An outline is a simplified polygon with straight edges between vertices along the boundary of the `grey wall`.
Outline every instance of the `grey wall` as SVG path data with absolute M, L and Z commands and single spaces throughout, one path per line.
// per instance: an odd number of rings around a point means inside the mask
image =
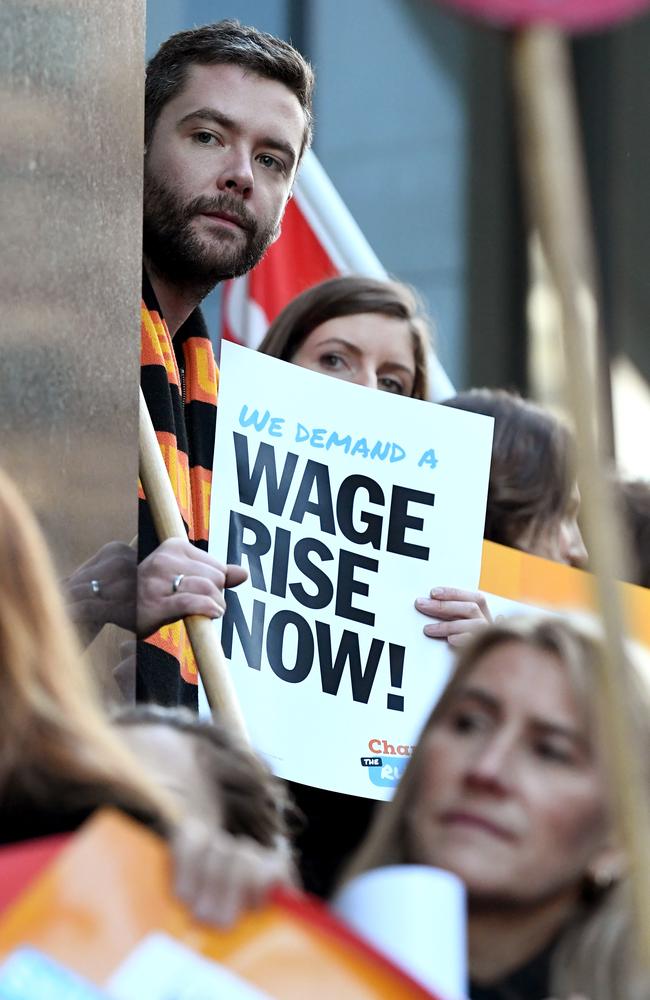
M 5 0 L 0 9 L 0 33 L 3 43 L 0 96 L 0 210 L 3 238 L 0 250 L 0 285 L 3 312 L 2 361 L 0 368 L 0 462 L 18 479 L 45 527 L 61 573 L 70 571 L 111 538 L 131 539 L 137 531 L 137 417 L 141 229 L 144 0 L 60 0 L 55 4 L 24 0 Z
M 144 0 L 60 0 L 55 4 L 34 0 L 5 0 L 0 9 L 0 33 L 3 43 L 0 95 L 0 300 L 2 304 L 2 359 L 0 365 L 0 464 L 13 475 L 44 528 L 60 577 L 69 574 L 111 541 L 129 542 L 137 533 L 138 409 L 140 322 Z M 88 656 L 112 695 L 117 695 L 111 671 L 122 656 L 120 643 L 129 633 L 110 627 L 91 646 Z M 75 600 L 92 600 L 89 581 L 76 576 Z M 135 603 L 135 574 L 123 577 L 121 585 Z M 107 578 L 95 565 L 91 576 Z

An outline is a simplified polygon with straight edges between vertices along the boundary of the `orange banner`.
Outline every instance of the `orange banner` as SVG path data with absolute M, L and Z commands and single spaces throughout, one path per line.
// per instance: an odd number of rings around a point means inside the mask
M 508 599 L 556 611 L 565 610 L 595 611 L 595 590 L 593 576 L 587 572 L 484 540 L 479 589 Z M 650 647 L 650 590 L 632 584 L 620 583 L 620 588 L 630 636 Z
M 90 820 L 0 920 L 0 956 L 5 957 L 27 944 L 96 985 L 105 987 L 118 968 L 149 935 L 167 935 L 191 949 L 193 953 L 216 962 L 275 1000 L 360 1000 L 432 1000 L 432 995 L 338 922 L 322 905 L 304 896 L 277 891 L 267 906 L 244 916 L 231 930 L 221 931 L 196 921 L 170 892 L 170 857 L 163 841 L 145 828 L 115 812 L 106 811 Z

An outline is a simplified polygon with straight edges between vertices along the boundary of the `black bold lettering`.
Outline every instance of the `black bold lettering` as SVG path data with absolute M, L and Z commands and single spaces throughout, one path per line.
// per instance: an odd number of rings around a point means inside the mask
M 268 658 L 271 668 L 279 678 L 290 683 L 299 683 L 307 677 L 312 667 L 314 652 L 314 639 L 308 623 L 298 614 L 289 610 L 284 610 L 276 613 L 269 623 L 267 635 L 266 648 Z M 285 629 L 291 625 L 295 627 L 297 634 L 297 643 L 295 661 L 292 666 L 285 665 L 283 656 Z
M 269 512 L 280 516 L 283 511 L 298 459 L 295 453 L 287 453 L 279 485 L 277 476 L 275 448 L 264 441 L 259 444 L 252 473 L 250 469 L 247 437 L 235 432 L 233 436 L 234 440 L 239 496 L 240 501 L 250 507 L 254 504 L 263 474 L 265 475 Z
M 371 612 L 352 606 L 352 594 L 369 595 L 369 584 L 355 579 L 354 572 L 357 567 L 374 573 L 378 572 L 378 560 L 346 550 L 340 550 L 337 584 L 335 613 L 339 616 L 365 624 L 374 625 L 375 615 Z
M 370 543 L 375 549 L 379 549 L 381 544 L 382 516 L 364 511 L 360 513 L 360 521 L 367 526 L 364 530 L 358 530 L 353 523 L 353 514 L 355 498 L 358 491 L 362 489 L 368 492 L 369 502 L 383 506 L 385 502 L 383 491 L 377 482 L 370 478 L 360 475 L 353 475 L 346 478 L 342 483 L 338 493 L 336 509 L 337 519 L 342 532 L 348 540 L 360 544 Z
M 222 622 L 221 642 L 225 657 L 231 660 L 232 654 L 233 634 L 236 630 L 249 667 L 256 670 L 260 670 L 262 653 L 265 611 L 265 606 L 263 602 L 254 599 L 252 621 L 249 629 L 237 592 L 233 590 L 227 590 L 225 594 L 227 607 Z
M 428 547 L 406 542 L 405 536 L 407 530 L 423 531 L 424 519 L 408 514 L 408 505 L 412 502 L 430 506 L 434 505 L 435 495 L 421 491 L 398 486 L 393 486 L 390 511 L 387 544 L 387 551 L 427 561 L 430 551 Z
M 323 609 L 332 601 L 334 589 L 331 581 L 324 571 L 318 566 L 311 562 L 309 557 L 313 552 L 323 561 L 331 561 L 334 557 L 332 553 L 321 540 L 309 538 L 302 538 L 295 545 L 294 558 L 297 569 L 316 585 L 317 589 L 315 594 L 308 594 L 301 582 L 289 584 L 289 589 L 298 602 L 304 606 L 313 609 Z
M 266 590 L 266 586 L 262 566 L 261 557 L 269 551 L 271 546 L 271 534 L 264 524 L 250 516 L 240 512 L 231 511 L 230 515 L 227 554 L 227 562 L 242 566 L 242 557 L 247 557 L 252 585 L 259 590 Z M 246 528 L 254 533 L 254 539 L 248 543 L 243 540 L 243 535 Z
M 273 554 L 271 585 L 270 589 L 272 594 L 281 597 L 285 597 L 286 593 L 291 535 L 287 529 L 277 528 L 275 535 Z
M 335 527 L 329 471 L 327 466 L 309 459 L 306 465 L 301 483 L 291 515 L 291 520 L 297 523 L 302 523 L 306 513 L 311 513 L 319 518 L 321 531 L 331 534 L 335 534 Z M 311 501 L 310 497 L 314 483 L 316 487 L 317 500 Z
M 353 700 L 364 704 L 368 703 L 384 644 L 384 640 L 372 639 L 365 666 L 362 667 L 358 634 L 350 630 L 344 630 L 333 663 L 330 627 L 326 623 L 316 622 L 317 642 L 323 693 L 337 695 L 345 665 L 349 662 Z

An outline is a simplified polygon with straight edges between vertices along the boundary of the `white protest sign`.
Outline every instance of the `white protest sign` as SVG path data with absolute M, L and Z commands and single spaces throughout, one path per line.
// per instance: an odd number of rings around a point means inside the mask
M 211 510 L 210 551 L 223 561 L 240 563 L 250 571 L 249 582 L 227 593 L 228 612 L 219 624 L 221 640 L 253 744 L 280 777 L 379 800 L 391 797 L 426 714 L 449 676 L 450 649 L 423 636 L 424 618 L 414 610 L 414 600 L 435 586 L 478 587 L 492 435 L 492 418 L 356 386 L 294 366 L 229 343 L 223 343 Z

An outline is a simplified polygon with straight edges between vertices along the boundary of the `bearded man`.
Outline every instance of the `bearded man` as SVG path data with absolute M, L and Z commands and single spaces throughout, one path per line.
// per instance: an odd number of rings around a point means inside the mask
M 170 540 L 159 546 L 145 495 L 140 493 L 138 594 L 138 651 L 136 685 L 137 699 L 172 705 L 197 706 L 197 670 L 182 620 L 188 613 L 220 617 L 225 607 L 223 591 L 246 577 L 240 567 L 224 566 L 207 553 L 210 497 L 218 376 L 211 344 L 198 304 L 219 281 L 244 274 L 254 266 L 277 237 L 300 159 L 311 138 L 313 74 L 303 57 L 287 42 L 229 20 L 172 35 L 148 63 L 145 90 L 145 125 L 142 338 L 141 384 L 188 533 L 188 540 Z

